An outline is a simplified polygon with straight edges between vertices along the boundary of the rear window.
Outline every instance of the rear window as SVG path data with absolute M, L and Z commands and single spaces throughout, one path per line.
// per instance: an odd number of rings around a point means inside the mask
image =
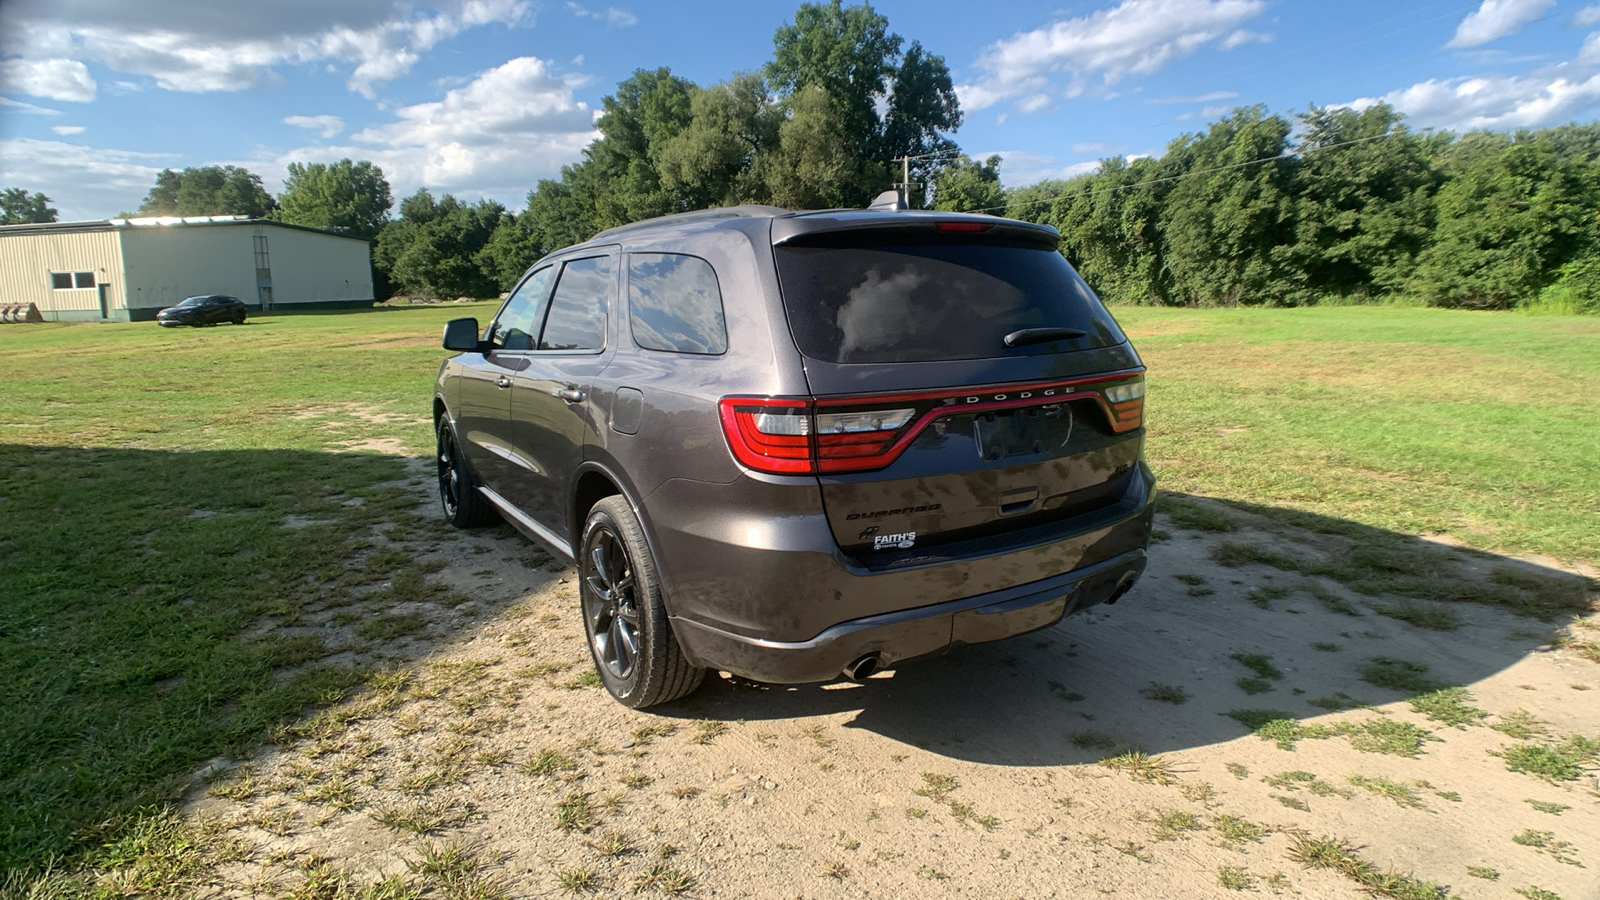
M 1059 253 L 1052 250 L 984 244 L 941 243 L 852 247 L 778 246 L 775 252 L 784 300 L 795 340 L 805 357 L 839 363 L 881 363 L 971 359 L 1051 353 L 1114 345 L 1126 338 L 1086 284 Z M 1022 328 L 1061 327 L 1086 331 L 1085 337 L 1006 348 L 1004 337 Z

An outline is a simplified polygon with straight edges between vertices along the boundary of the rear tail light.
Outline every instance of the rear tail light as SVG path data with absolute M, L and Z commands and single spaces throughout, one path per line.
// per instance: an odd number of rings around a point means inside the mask
M 1117 433 L 1122 433 L 1139 428 L 1142 424 L 1142 415 L 1145 387 L 1144 378 L 1142 374 L 1133 379 L 1105 386 L 1101 390 L 1111 414 L 1111 429 Z
M 1121 434 L 1141 427 L 1145 381 L 1142 371 L 1043 384 L 1009 385 L 994 389 L 945 390 L 910 394 L 811 399 L 776 397 L 725 397 L 718 404 L 726 439 L 738 462 L 753 470 L 777 474 L 823 474 L 874 470 L 888 466 L 934 420 L 954 414 L 1058 404 L 1065 401 L 1094 400 L 1105 410 L 1111 431 Z

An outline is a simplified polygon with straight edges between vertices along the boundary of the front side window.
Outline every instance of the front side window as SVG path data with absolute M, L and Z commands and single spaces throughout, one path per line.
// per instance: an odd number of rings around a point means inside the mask
M 536 271 L 520 285 L 506 302 L 491 329 L 489 340 L 496 348 L 511 351 L 528 351 L 534 349 L 535 337 L 543 311 L 543 301 L 556 268 L 550 266 Z
M 612 261 L 610 257 L 595 257 L 570 261 L 564 267 L 550 304 L 550 309 L 538 350 L 598 350 L 604 347 L 607 302 L 612 288 Z
M 715 272 L 709 263 L 700 258 L 679 254 L 657 254 L 637 253 L 629 256 L 630 321 L 635 342 L 646 349 L 695 354 L 721 354 L 728 348 L 722 300 Z
M 96 286 L 95 272 L 50 272 L 52 290 L 90 289 Z

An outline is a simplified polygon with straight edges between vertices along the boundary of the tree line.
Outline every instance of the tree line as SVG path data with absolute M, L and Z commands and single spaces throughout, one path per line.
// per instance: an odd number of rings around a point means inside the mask
M 138 215 L 242 214 L 337 231 L 372 240 L 377 295 L 492 296 L 511 287 L 535 259 L 610 227 L 674 212 L 751 202 L 793 208 L 860 207 L 909 173 L 908 201 L 915 207 L 1000 214 L 1053 225 L 1063 234 L 1063 252 L 1109 302 L 1162 305 L 1301 305 L 1403 298 L 1438 306 L 1502 309 L 1535 304 L 1600 313 L 1600 124 L 1505 132 L 1412 133 L 1395 110 L 1381 103 L 1361 110 L 1317 108 L 1287 117 L 1250 106 L 1171 142 L 1160 157 L 1105 159 L 1090 174 L 1005 190 L 998 157 L 970 160 L 952 139 L 963 118 L 944 59 L 890 31 L 887 19 L 869 6 L 807 3 L 774 36 L 774 55 L 762 69 L 702 87 L 665 69 L 637 70 L 603 101 L 596 139 L 556 178 L 539 181 L 518 214 L 489 199 L 471 202 L 421 189 L 395 205 L 383 171 L 369 161 L 290 164 L 283 191 L 274 198 L 255 174 L 231 165 L 163 171 Z M 54 220 L 48 197 L 14 188 L 0 194 L 0 223 Z

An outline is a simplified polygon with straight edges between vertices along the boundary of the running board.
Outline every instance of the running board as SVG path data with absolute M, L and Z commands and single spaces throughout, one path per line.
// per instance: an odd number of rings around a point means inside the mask
M 517 527 L 548 545 L 569 561 L 575 562 L 575 556 L 568 544 L 548 529 L 529 517 L 508 501 L 487 487 L 479 486 L 477 490 Z

